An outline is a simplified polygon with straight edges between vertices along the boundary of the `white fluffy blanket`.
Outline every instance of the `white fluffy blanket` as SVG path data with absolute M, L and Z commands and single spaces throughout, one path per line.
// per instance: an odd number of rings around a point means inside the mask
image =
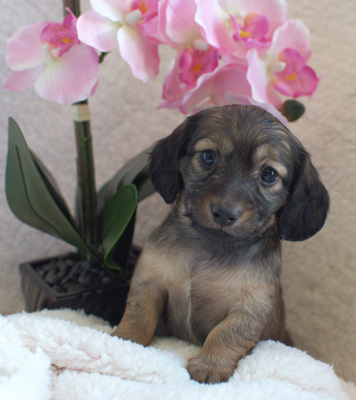
M 82 313 L 68 310 L 24 314 L 16 314 L 6 317 L 0 316 L 0 399 L 43 400 L 47 399 L 84 400 L 120 399 L 124 400 L 153 399 L 168 399 L 187 400 L 191 399 L 256 400 L 287 400 L 345 400 L 349 398 L 344 390 L 341 380 L 335 375 L 331 366 L 316 360 L 300 350 L 272 341 L 262 342 L 258 344 L 252 354 L 241 360 L 235 373 L 226 384 L 204 385 L 191 380 L 185 367 L 188 358 L 196 354 L 199 349 L 195 346 L 175 339 L 163 338 L 156 338 L 150 347 L 145 348 L 140 345 L 109 336 L 107 332 L 112 328 L 104 321 Z

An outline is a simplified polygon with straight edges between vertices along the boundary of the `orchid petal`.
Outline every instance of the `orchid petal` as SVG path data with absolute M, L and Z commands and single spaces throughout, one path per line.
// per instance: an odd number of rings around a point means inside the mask
M 198 85 L 197 88 L 187 93 L 183 98 L 180 105 L 179 109 L 183 114 L 187 114 L 191 115 L 201 110 L 215 105 L 212 95 L 212 88 L 213 82 L 207 79 L 203 79 Z
M 266 90 L 269 80 L 267 75 L 267 71 L 266 62 L 259 58 L 258 54 L 256 49 L 251 49 L 247 54 L 247 58 L 249 67 L 247 74 L 247 78 L 251 85 L 252 95 L 253 99 L 259 102 L 268 102 Z
M 180 43 L 190 42 L 193 40 L 201 37 L 199 25 L 195 21 L 195 15 L 197 8 L 193 0 L 171 0 L 168 1 L 165 15 L 166 19 L 166 33 L 173 42 Z
M 219 48 L 221 55 L 226 55 L 232 53 L 236 50 L 236 43 L 233 39 L 231 33 L 231 29 L 229 29 L 230 23 L 230 18 L 229 13 L 223 10 L 220 5 L 218 0 L 195 0 L 197 7 L 197 12 L 195 18 L 196 22 L 203 28 L 203 35 L 206 41 L 213 46 Z
M 16 33 L 7 41 L 6 56 L 6 61 L 10 68 L 17 71 L 32 68 L 44 62 L 45 57 L 42 44 L 40 40 L 40 35 L 43 30 L 50 22 L 43 21 L 33 25 L 24 27 Z
M 163 88 L 163 92 L 162 96 L 164 100 L 170 101 L 182 97 L 185 92 L 186 86 L 179 80 L 180 70 L 179 64 L 180 60 L 180 53 L 178 53 L 174 60 L 170 63 L 164 82 Z
M 193 60 L 193 49 L 191 48 L 186 48 L 181 54 L 179 60 L 179 69 L 184 73 L 188 72 L 192 64 Z
M 219 74 L 217 74 L 214 80 L 214 90 L 213 94 L 217 105 L 222 105 L 226 104 L 225 94 L 230 91 L 230 92 L 245 95 L 251 96 L 251 89 L 249 84 L 246 78 L 246 72 L 238 66 L 227 66 L 226 68 L 222 68 Z
M 33 86 L 39 76 L 42 72 L 46 64 L 41 64 L 41 65 L 33 68 L 20 71 L 15 71 L 10 74 L 7 79 L 4 85 L 4 88 L 11 91 L 18 91 L 27 89 Z
M 118 37 L 119 47 L 122 58 L 130 65 L 133 75 L 137 78 L 145 82 L 157 75 L 158 73 L 159 62 L 158 49 L 157 45 L 147 40 L 140 34 L 138 30 L 132 27 L 126 26 L 119 30 L 117 35 Z
M 180 50 L 180 44 L 173 41 L 167 33 L 167 10 L 170 0 L 160 0 L 158 5 L 159 9 L 157 18 L 158 22 L 158 33 L 160 37 L 162 42 L 167 44 L 174 49 L 179 50 Z
M 124 16 L 131 11 L 130 10 L 128 2 L 124 0 L 90 0 L 90 3 L 94 11 L 100 15 L 109 19 L 115 22 L 119 22 L 123 23 Z
M 171 41 L 166 32 L 166 12 L 168 5 L 169 0 L 161 0 L 158 5 L 159 9 L 158 14 L 158 32 L 163 42 L 168 44 L 172 47 L 174 47 L 175 43 Z
M 247 79 L 251 86 L 252 97 L 254 101 L 261 103 L 268 103 L 272 104 L 275 108 L 279 109 L 282 103 L 280 97 L 273 88 L 270 83 L 270 78 L 267 73 L 267 61 L 265 61 L 260 58 L 256 49 L 251 49 L 247 54 L 248 65 L 249 65 L 247 73 Z
M 203 75 L 198 79 L 197 87 L 186 94 L 183 99 L 180 109 L 183 113 L 190 114 L 204 108 L 214 105 L 221 106 L 227 104 L 227 101 L 225 96 L 227 92 L 235 93 L 241 95 L 251 96 L 251 91 L 250 86 L 247 80 L 245 71 L 238 66 L 225 66 L 216 68 L 214 71 Z
M 147 21 L 146 23 L 138 24 L 138 28 L 141 34 L 151 41 L 152 42 L 156 44 L 160 44 L 164 42 L 165 41 L 163 37 L 160 34 L 158 27 L 159 19 L 158 21 L 158 16 L 155 16 Z
M 98 56 L 95 50 L 83 44 L 75 45 L 61 57 L 54 60 L 47 64 L 47 67 L 37 80 L 35 84 L 35 90 L 43 99 L 54 101 L 61 104 L 69 104 L 86 99 L 90 96 L 97 82 L 99 69 Z
M 243 2 L 240 0 L 219 0 L 219 3 L 220 5 L 223 9 L 231 14 L 235 15 L 241 11 L 241 7 L 243 6 Z
M 269 48 L 268 53 L 269 57 L 273 58 L 277 58 L 282 51 L 287 48 L 291 48 L 297 51 L 303 58 L 306 62 L 310 57 L 311 53 L 309 32 L 303 22 L 299 20 L 289 20 L 275 31 L 270 49 Z
M 77 25 L 78 34 L 79 40 L 103 52 L 108 52 L 113 50 L 118 47 L 117 32 L 121 25 L 120 23 L 111 21 L 111 20 L 98 14 L 94 10 L 89 10 L 83 14 L 78 18 Z

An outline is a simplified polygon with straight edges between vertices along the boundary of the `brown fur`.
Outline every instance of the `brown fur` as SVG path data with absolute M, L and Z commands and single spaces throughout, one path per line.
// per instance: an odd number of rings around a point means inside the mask
M 150 169 L 152 181 L 156 189 L 168 203 L 174 203 L 171 212 L 163 223 L 152 233 L 135 269 L 124 317 L 113 334 L 148 346 L 155 333 L 170 335 L 201 345 L 202 351 L 189 361 L 187 368 L 192 378 L 200 382 L 213 383 L 227 380 L 232 374 L 239 360 L 251 351 L 259 340 L 273 339 L 288 342 L 280 282 L 280 240 L 304 240 L 317 232 L 324 224 L 329 203 L 327 192 L 320 180 L 308 154 L 296 138 L 272 116 L 258 107 L 237 105 L 210 109 L 190 117 L 169 136 L 158 143 L 152 153 Z M 278 176 L 278 180 L 269 186 L 261 179 L 265 167 L 273 167 Z M 209 166 L 201 159 L 204 150 L 214 150 L 217 156 L 216 166 Z M 222 210 L 237 210 L 237 218 L 221 223 Z M 217 213 L 213 211 L 216 204 L 220 207 Z

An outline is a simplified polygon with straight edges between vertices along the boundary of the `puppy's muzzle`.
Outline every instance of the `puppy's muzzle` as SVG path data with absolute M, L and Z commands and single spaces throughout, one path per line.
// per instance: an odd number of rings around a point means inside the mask
M 241 207 L 234 205 L 236 206 L 228 206 L 217 202 L 213 202 L 211 206 L 211 211 L 214 222 L 221 227 L 224 226 L 230 226 L 236 223 L 239 219 L 242 213 Z

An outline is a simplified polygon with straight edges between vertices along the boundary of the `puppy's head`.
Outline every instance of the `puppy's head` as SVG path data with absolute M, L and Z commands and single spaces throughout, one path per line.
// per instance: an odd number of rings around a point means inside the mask
M 150 174 L 154 186 L 167 203 L 173 203 L 178 196 L 177 204 L 181 212 L 189 218 L 195 228 L 208 234 L 224 235 L 233 238 L 242 238 L 261 237 L 269 229 L 277 229 L 281 239 L 296 241 L 307 239 L 321 229 L 325 221 L 329 203 L 328 194 L 310 160 L 310 156 L 292 133 L 274 117 L 259 107 L 235 105 L 208 109 L 186 119 L 170 136 L 158 142 L 151 155 Z

